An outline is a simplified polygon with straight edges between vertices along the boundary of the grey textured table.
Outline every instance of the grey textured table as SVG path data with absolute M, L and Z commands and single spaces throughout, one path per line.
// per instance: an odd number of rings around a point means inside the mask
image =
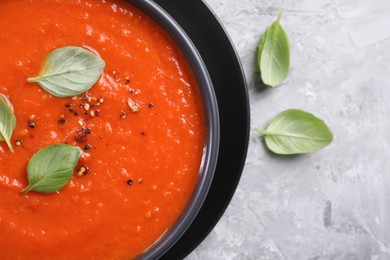
M 260 0 L 206 0 L 226 28 L 241 58 L 248 83 L 251 104 L 252 128 L 249 151 L 242 179 L 231 203 L 222 219 L 208 237 L 187 259 L 193 260 L 202 259 L 317 259 L 360 260 L 373 259 L 390 259 L 390 43 L 390 0 L 292 0 L 282 1 Z M 266 152 L 261 139 L 252 129 L 264 128 L 276 114 L 288 108 L 300 108 L 312 113 L 326 121 L 335 135 L 333 143 L 325 149 L 313 154 L 290 157 L 276 157 Z M 281 22 L 287 32 L 291 42 L 291 70 L 283 86 L 275 89 L 260 89 L 256 78 L 255 63 L 256 47 L 263 32 L 274 21 L 280 6 L 285 10 Z

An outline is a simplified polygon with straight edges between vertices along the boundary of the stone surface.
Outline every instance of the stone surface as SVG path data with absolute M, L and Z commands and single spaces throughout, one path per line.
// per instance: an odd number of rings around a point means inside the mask
M 390 259 L 390 50 L 390 0 L 286 0 L 206 0 L 228 31 L 241 59 L 249 87 L 251 110 L 251 134 L 249 151 L 242 179 L 231 203 L 224 216 L 204 242 L 189 256 L 188 260 L 207 259 L 280 259 L 343 260 Z M 299 108 L 312 113 L 325 120 L 334 133 L 335 139 L 330 146 L 314 154 L 290 157 L 274 156 L 267 152 L 255 128 L 264 128 L 275 115 L 288 108 Z M 275 19 L 280 6 L 285 11 L 281 21 L 291 41 L 291 72 L 283 85 L 275 89 L 262 87 L 257 78 L 255 67 L 256 48 L 262 34 Z

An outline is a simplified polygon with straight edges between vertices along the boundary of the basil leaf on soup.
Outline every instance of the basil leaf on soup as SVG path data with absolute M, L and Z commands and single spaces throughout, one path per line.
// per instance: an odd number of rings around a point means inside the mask
M 90 51 L 79 47 L 70 46 L 70 47 L 59 48 L 50 53 L 45 62 L 39 76 L 30 78 L 26 81 L 33 83 L 37 83 L 45 90 L 54 96 L 62 98 L 76 96 L 88 91 L 101 77 L 105 64 L 103 60 Z
M 261 77 L 264 84 L 274 87 L 281 85 L 283 81 L 286 77 L 288 73 L 290 65 L 290 46 L 288 38 L 286 33 L 280 23 L 282 13 L 280 9 L 277 20 L 267 29 L 263 35 L 260 43 L 258 47 L 257 60 L 258 67 L 260 70 Z
M 10 139 L 11 139 L 13 132 L 16 126 L 16 118 L 14 114 L 12 105 L 8 99 L 3 95 L 0 94 L 0 141 L 2 141 L 6 142 L 9 148 L 12 152 L 14 152 Z
M 22 193 L 27 193 L 33 190 L 44 194 L 55 192 L 63 188 L 68 183 L 72 176 L 75 168 L 82 154 L 82 150 L 78 147 L 64 144 L 57 144 L 53 145 L 50 145 L 38 151 L 30 160 L 27 168 L 28 180 L 29 184 L 26 188 L 22 190 Z
M 265 131 L 257 131 L 265 135 L 265 142 L 268 148 L 276 154 L 298 154 L 314 152 L 323 148 L 331 143 L 333 139 L 333 134 L 326 124 L 320 119 L 313 115 L 304 111 L 295 109 L 291 109 L 280 113 L 273 120 Z

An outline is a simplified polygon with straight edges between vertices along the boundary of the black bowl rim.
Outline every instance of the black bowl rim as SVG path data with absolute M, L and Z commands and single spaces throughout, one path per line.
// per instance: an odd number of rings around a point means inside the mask
M 137 259 L 158 259 L 174 245 L 186 231 L 193 221 L 203 205 L 212 182 L 217 165 L 220 139 L 219 140 L 220 127 L 218 107 L 217 101 L 213 85 L 205 64 L 202 59 L 200 54 L 191 40 L 185 32 L 180 26 L 166 11 L 153 1 L 149 0 L 126 0 L 131 4 L 147 15 L 166 31 L 179 47 L 189 63 L 195 76 L 202 95 L 205 116 L 206 128 L 206 140 L 204 154 L 201 165 L 199 179 L 191 198 L 182 214 L 173 226 L 167 231 L 152 245 L 141 254 Z

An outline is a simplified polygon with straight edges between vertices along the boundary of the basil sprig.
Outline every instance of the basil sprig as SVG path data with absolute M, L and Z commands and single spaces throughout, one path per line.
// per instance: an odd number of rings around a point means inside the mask
M 333 139 L 333 135 L 329 128 L 322 120 L 311 114 L 301 110 L 291 109 L 280 113 L 275 117 L 265 131 L 257 130 L 257 131 L 265 135 L 265 143 L 270 150 L 277 154 L 298 154 L 314 152 L 321 149 L 331 143 Z
M 38 151 L 30 160 L 28 164 L 27 171 L 29 184 L 26 188 L 22 190 L 23 195 L 33 190 L 44 194 L 55 192 L 63 188 L 68 183 L 72 176 L 75 168 L 82 154 L 82 150 L 78 147 L 64 144 L 54 144 L 46 147 Z
M 280 23 L 282 12 L 283 11 L 279 10 L 279 14 L 277 20 L 267 29 L 263 35 L 260 43 L 258 47 L 257 60 L 258 67 L 260 70 L 261 77 L 264 84 L 274 87 L 281 85 L 283 81 L 286 77 L 288 73 L 290 64 L 290 46 L 288 38 L 286 33 Z
M 9 100 L 4 96 L 0 94 L 0 141 L 5 141 L 12 152 L 14 152 L 10 139 L 11 139 L 13 132 L 16 126 L 16 118 L 13 111 L 13 108 Z
M 54 96 L 62 98 L 76 96 L 81 94 L 87 91 L 98 81 L 102 74 L 105 64 L 103 60 L 90 51 L 79 47 L 70 46 L 70 47 L 59 48 L 49 54 L 39 76 L 30 78 L 28 78 L 28 82 L 37 83 L 45 90 Z

